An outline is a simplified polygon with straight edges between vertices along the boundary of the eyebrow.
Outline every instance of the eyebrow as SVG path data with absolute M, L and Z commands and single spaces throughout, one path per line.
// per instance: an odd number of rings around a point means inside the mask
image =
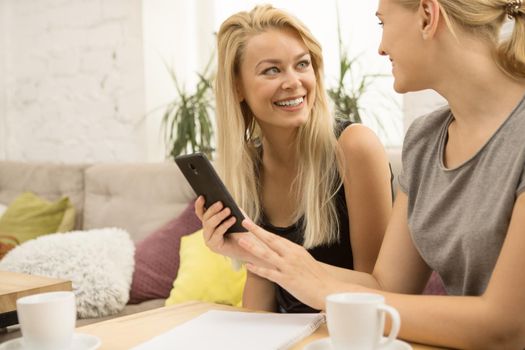
M 381 13 L 377 11 L 375 14 L 375 16 L 382 16 L 382 14 Z
M 276 59 L 263 59 L 256 64 L 255 68 L 257 69 L 258 66 L 264 63 L 275 64 L 277 64 L 281 62 L 280 60 Z M 294 59 L 296 60 L 301 58 L 306 55 L 310 55 L 310 52 L 306 51 L 295 56 Z

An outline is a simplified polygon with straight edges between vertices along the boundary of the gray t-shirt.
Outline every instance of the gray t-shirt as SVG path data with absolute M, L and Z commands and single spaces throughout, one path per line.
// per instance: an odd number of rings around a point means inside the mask
M 448 127 L 453 118 L 449 108 L 445 107 L 414 121 L 406 134 L 402 155 L 403 170 L 399 180 L 401 189 L 408 197 L 408 222 L 413 241 L 420 254 L 429 266 L 441 275 L 448 293 L 452 295 L 481 295 L 486 289 L 507 232 L 514 204 L 519 194 L 525 191 L 525 96 L 508 118 L 480 150 L 471 158 L 455 168 L 446 168 L 443 163 Z

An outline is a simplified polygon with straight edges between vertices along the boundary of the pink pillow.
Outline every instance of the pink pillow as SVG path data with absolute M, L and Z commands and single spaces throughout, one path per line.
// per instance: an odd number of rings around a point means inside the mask
M 194 211 L 194 204 L 192 201 L 178 217 L 170 221 L 138 243 L 137 242 L 135 254 L 135 266 L 130 293 L 130 298 L 129 303 L 138 303 L 147 300 L 162 298 L 166 299 L 169 295 L 172 288 L 173 282 L 177 275 L 179 267 L 179 259 L 180 241 L 181 237 L 193 233 L 203 227 L 200 221 Z
M 423 292 L 423 294 L 430 295 L 447 295 L 447 293 L 444 287 L 444 285 L 441 278 L 438 273 L 434 271 L 431 275 Z

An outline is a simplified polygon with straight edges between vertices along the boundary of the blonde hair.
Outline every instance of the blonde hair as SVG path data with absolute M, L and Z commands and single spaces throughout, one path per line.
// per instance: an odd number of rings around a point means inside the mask
M 497 64 L 506 74 L 515 79 L 525 79 L 525 2 L 506 0 L 438 0 L 441 11 L 450 29 L 453 33 L 453 26 L 458 25 L 471 32 L 479 35 L 490 42 L 494 44 L 494 54 Z M 512 5 L 519 6 L 512 17 L 515 19 L 514 28 L 511 36 L 507 39 L 500 41 L 500 31 L 503 23 L 508 15 L 507 8 Z M 410 9 L 416 10 L 419 6 L 421 0 L 397 0 L 398 3 Z
M 219 172 L 235 200 L 256 223 L 261 219 L 262 209 L 260 195 L 259 169 L 261 162 L 259 148 L 262 135 L 249 106 L 239 100 L 237 90 L 240 68 L 247 42 L 251 37 L 271 29 L 290 29 L 298 34 L 308 49 L 311 56 L 313 69 L 317 80 L 316 89 L 316 96 L 311 113 L 305 125 L 298 128 L 296 150 L 299 157 L 297 166 L 298 170 L 292 189 L 297 205 L 292 219 L 296 222 L 303 217 L 304 239 L 303 246 L 309 248 L 337 240 L 339 226 L 334 196 L 341 184 L 338 170 L 337 141 L 334 134 L 334 124 L 323 83 L 323 60 L 321 47 L 306 27 L 297 19 L 285 12 L 268 5 L 257 6 L 249 12 L 238 12 L 224 21 L 217 35 L 218 51 L 218 66 L 215 89 L 216 96 L 217 138 L 217 164 Z

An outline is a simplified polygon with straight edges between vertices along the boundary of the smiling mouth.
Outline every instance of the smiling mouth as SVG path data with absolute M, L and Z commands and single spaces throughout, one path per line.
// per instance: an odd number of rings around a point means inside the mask
M 285 100 L 274 102 L 275 105 L 282 107 L 294 107 L 299 106 L 302 102 L 303 104 L 305 96 L 302 96 L 297 98 L 286 100 Z

